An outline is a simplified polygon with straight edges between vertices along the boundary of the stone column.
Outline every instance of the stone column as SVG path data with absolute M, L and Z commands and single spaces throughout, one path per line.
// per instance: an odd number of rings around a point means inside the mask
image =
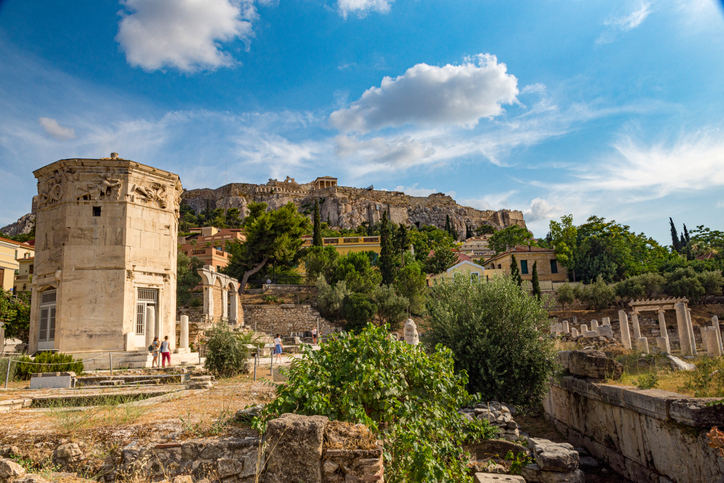
M 562 322 L 562 329 L 565 334 L 570 333 L 569 321 L 565 320 Z
M 660 336 L 662 337 L 666 337 L 668 340 L 668 333 L 666 325 L 665 316 L 665 312 L 663 309 L 658 311 L 658 318 L 660 329 Z
M 635 311 L 631 315 L 631 319 L 633 330 L 633 335 L 635 340 L 641 338 L 640 326 L 639 323 L 638 315 Z
M 207 321 L 213 320 L 213 312 L 214 308 L 213 299 L 213 285 L 205 285 L 203 292 L 204 299 L 203 300 L 203 314 Z
M 581 330 L 581 334 L 585 335 L 585 334 L 588 330 L 588 326 L 585 324 L 583 324 L 580 326 Z
M 636 339 L 636 346 L 638 350 L 639 351 L 648 354 L 649 350 L 648 341 L 646 337 L 640 337 Z
M 228 315 L 230 324 L 237 325 L 238 323 L 238 293 L 232 289 L 228 294 L 230 300 L 229 307 L 230 305 L 230 310 Z
M 658 348 L 664 353 L 666 354 L 670 354 L 670 343 L 668 337 L 657 337 L 656 340 Z
M 707 350 L 708 355 L 714 357 L 719 357 L 723 354 L 717 341 L 717 335 L 716 330 L 712 327 L 703 327 L 701 331 L 704 344 Z
M 146 312 L 146 347 L 150 346 L 153 342 L 154 338 L 156 337 L 155 328 L 155 310 L 151 307 L 149 307 Z
M 189 319 L 187 315 L 182 315 L 180 318 L 180 349 L 189 349 L 189 329 L 188 322 L 189 324 Z
M 603 317 L 602 320 L 602 324 L 603 326 L 607 326 L 610 325 L 610 318 L 608 317 Z
M 573 323 L 576 324 L 578 323 L 577 316 L 574 315 L 572 319 L 573 319 Z
M 697 350 L 695 336 L 693 328 L 693 322 L 691 316 L 691 309 L 687 308 L 686 310 L 687 322 L 690 339 L 691 345 L 692 355 L 697 356 Z
M 684 356 L 689 356 L 694 355 L 692 351 L 692 346 L 688 323 L 686 304 L 680 302 L 675 304 L 678 334 L 681 350 L 681 354 Z
M 0 355 L 4 355 L 5 349 L 5 344 L 4 327 L 4 323 L 0 321 Z
M 573 338 L 577 338 L 579 336 L 578 329 L 574 327 L 575 328 L 571 328 L 571 335 Z
M 229 313 L 228 308 L 228 288 L 224 287 L 223 289 L 222 287 L 222 319 L 224 319 L 228 322 Z
M 624 310 L 619 310 L 619 318 L 622 344 L 625 349 L 632 350 L 630 330 L 629 332 L 628 316 Z
M 597 331 L 598 327 L 598 322 L 596 319 L 592 319 L 590 323 L 590 330 L 593 331 Z
M 724 348 L 722 340 L 720 327 L 719 325 L 718 316 L 714 315 L 711 320 L 712 320 L 712 326 L 715 330 L 717 335 L 717 341 L 721 352 L 724 353 Z

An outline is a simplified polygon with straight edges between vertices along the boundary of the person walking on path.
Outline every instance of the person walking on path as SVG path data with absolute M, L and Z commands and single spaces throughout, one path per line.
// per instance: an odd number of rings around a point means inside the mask
M 317 331 L 316 327 L 313 327 L 312 332 L 313 344 L 317 345 Z
M 171 365 L 170 350 L 170 346 L 168 336 L 165 336 L 164 341 L 161 342 L 160 349 L 162 361 L 162 367 L 166 368 L 166 361 L 168 360 L 169 368 Z
M 153 357 L 152 360 L 152 368 L 157 367 L 159 367 L 159 348 L 160 344 L 158 340 L 158 337 L 155 337 L 149 349 L 150 352 Z
M 280 336 L 280 334 L 277 334 L 275 339 L 274 340 L 274 351 L 276 355 L 276 361 L 280 363 L 281 363 L 281 356 L 283 349 L 282 342 Z

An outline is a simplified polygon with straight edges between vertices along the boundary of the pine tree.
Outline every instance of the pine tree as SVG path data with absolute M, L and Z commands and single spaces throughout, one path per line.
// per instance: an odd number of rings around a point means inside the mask
M 679 252 L 684 254 L 686 246 L 686 241 L 682 232 L 680 235 L 680 239 L 679 244 L 680 245 Z
M 470 238 L 474 236 L 472 229 L 469 225 L 466 225 L 466 239 Z
M 380 257 L 380 270 L 382 277 L 382 285 L 389 285 L 393 283 L 395 278 L 394 265 L 394 250 L 393 241 L 391 235 L 391 230 L 388 222 L 387 211 L 385 211 L 381 220 L 380 233 L 381 250 Z
M 690 238 L 686 225 L 684 223 L 683 228 L 684 231 L 683 234 L 686 246 L 688 247 L 689 246 Z
M 537 262 L 534 262 L 532 272 L 532 292 L 535 297 L 539 300 L 541 299 L 541 291 L 539 282 L 539 278 L 537 268 Z
M 513 280 L 520 286 L 522 286 L 522 278 L 520 273 L 520 269 L 518 267 L 517 261 L 514 255 L 511 255 L 511 270 L 510 274 Z
M 327 224 L 329 228 L 331 228 L 330 215 L 328 212 Z
M 313 223 L 313 246 L 323 246 L 323 240 L 321 230 L 321 223 L 318 200 L 315 200 L 314 208 Z
M 673 221 L 671 217 L 670 218 L 670 228 L 672 240 L 672 247 L 674 251 L 679 252 L 681 251 L 681 245 L 677 231 L 677 230 Z
M 446 232 L 452 235 L 450 218 L 449 215 L 446 214 L 446 218 L 445 229 Z

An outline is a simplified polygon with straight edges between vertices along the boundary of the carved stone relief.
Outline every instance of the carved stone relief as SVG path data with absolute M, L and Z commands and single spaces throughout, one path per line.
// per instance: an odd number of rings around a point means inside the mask
M 167 188 L 166 185 L 156 182 L 152 182 L 149 187 L 138 184 L 132 185 L 128 195 L 132 203 L 138 201 L 144 203 L 157 203 L 160 208 L 165 209 L 167 206 L 167 196 L 166 192 Z
M 65 186 L 73 181 L 73 171 L 63 172 L 57 170 L 45 180 L 44 186 L 39 186 L 39 191 L 38 208 L 43 208 L 61 201 L 65 192 Z
M 104 175 L 95 175 L 91 181 L 81 183 L 76 186 L 76 191 L 75 196 L 76 200 L 94 201 L 107 200 L 112 200 L 116 201 L 120 199 L 121 188 L 124 180 L 112 178 L 110 174 Z

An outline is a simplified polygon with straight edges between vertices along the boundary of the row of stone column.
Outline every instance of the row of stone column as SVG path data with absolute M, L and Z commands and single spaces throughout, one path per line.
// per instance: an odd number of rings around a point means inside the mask
M 697 356 L 697 351 L 690 309 L 683 303 L 676 303 L 675 308 L 681 353 L 684 356 Z M 631 335 L 628 316 L 625 311 L 619 310 L 619 317 L 622 345 L 627 349 L 633 349 L 632 341 L 639 352 L 649 353 L 648 338 L 642 337 L 637 313 L 631 313 L 631 323 L 633 330 L 633 341 Z M 708 354 L 716 357 L 721 356 L 724 352 L 718 318 L 715 315 L 712 319 L 712 326 L 702 328 L 702 340 Z M 660 329 L 660 336 L 656 338 L 657 345 L 660 350 L 667 354 L 671 353 L 670 345 L 664 312 L 660 310 L 658 314 Z
M 564 320 L 563 322 L 554 324 L 551 328 L 551 332 L 556 335 L 561 334 L 569 334 L 575 338 L 582 336 L 589 338 L 603 336 L 612 339 L 614 339 L 609 317 L 603 317 L 601 326 L 596 319 L 590 321 L 590 330 L 587 324 L 582 324 L 580 327 L 580 334 L 576 327 L 571 328 L 568 321 Z

